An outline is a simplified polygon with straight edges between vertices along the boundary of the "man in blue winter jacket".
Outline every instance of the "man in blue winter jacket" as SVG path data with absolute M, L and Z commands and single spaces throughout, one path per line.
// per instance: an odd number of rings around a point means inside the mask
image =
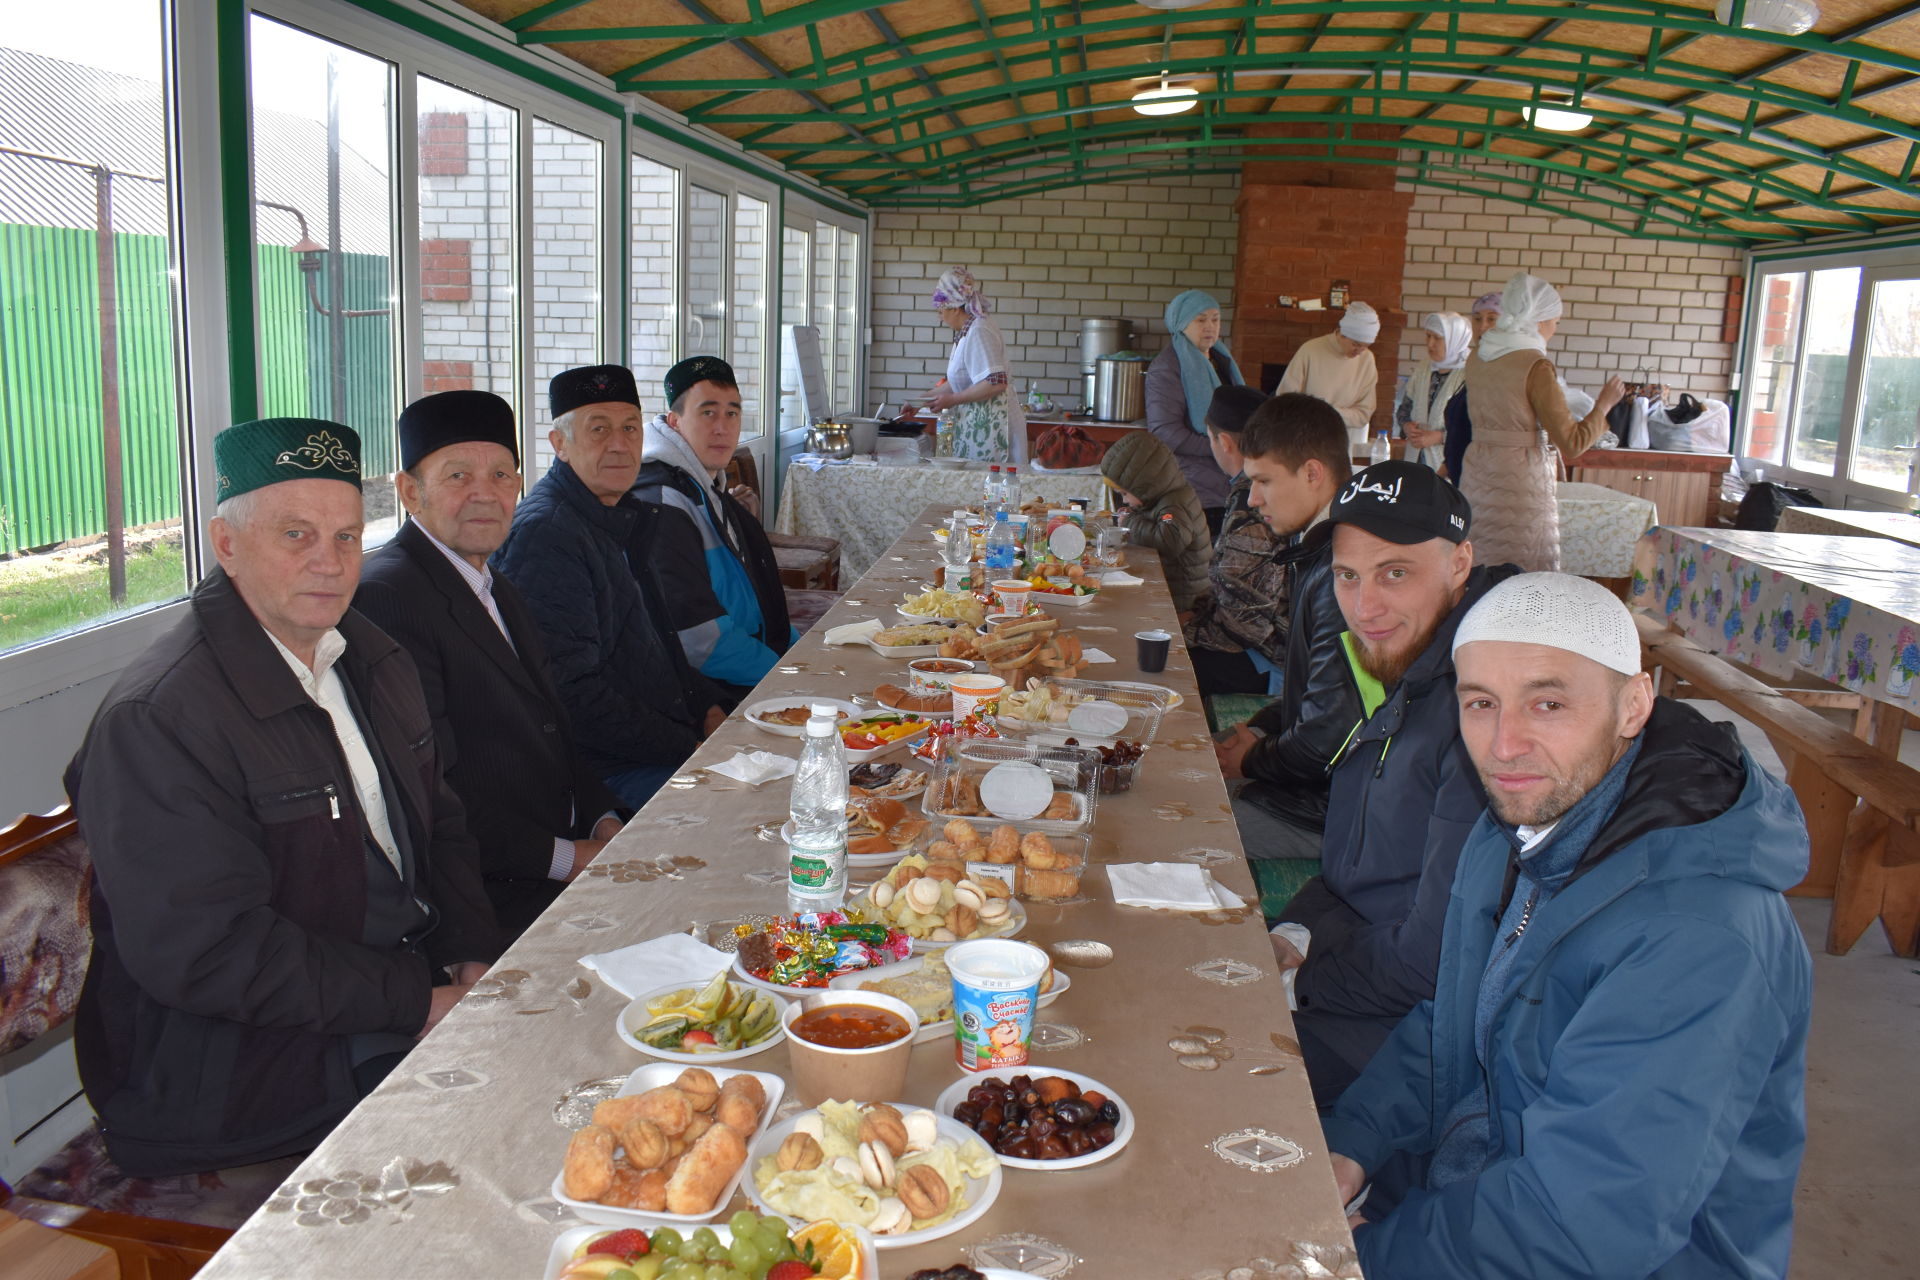
M 758 496 L 744 486 L 726 487 L 725 472 L 742 435 L 742 398 L 732 366 L 715 356 L 696 356 L 676 363 L 663 379 L 667 410 L 646 423 L 642 467 L 632 492 L 636 498 L 681 512 L 698 534 L 663 547 L 656 569 L 665 578 L 668 608 L 687 660 L 737 702 L 768 673 L 794 639 L 774 552 L 757 517 Z
M 1806 827 L 1791 792 L 1756 766 L 1729 728 L 1652 693 L 1628 610 L 1595 582 L 1542 572 L 1514 577 L 1486 593 L 1453 637 L 1462 736 L 1490 801 L 1462 851 L 1448 912 L 1435 996 L 1408 1015 L 1325 1123 L 1342 1195 L 1356 1196 L 1369 1175 L 1395 1163 L 1414 1185 L 1391 1205 L 1379 1182 L 1353 1219 L 1360 1260 L 1370 1280 L 1518 1277 L 1784 1277 L 1789 1259 L 1793 1191 L 1804 1143 L 1804 1057 L 1810 1010 L 1810 957 L 1781 892 L 1801 879 L 1809 863 Z

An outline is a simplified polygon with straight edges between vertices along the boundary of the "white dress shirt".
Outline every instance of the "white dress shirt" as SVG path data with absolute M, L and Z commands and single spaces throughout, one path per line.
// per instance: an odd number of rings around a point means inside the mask
M 377 767 L 335 665 L 347 646 L 337 629 L 330 629 L 317 641 L 314 667 L 310 668 L 269 631 L 268 636 L 310 698 L 327 713 L 348 766 L 360 809 L 365 817 L 370 835 L 397 872 L 401 872 L 401 860 L 391 828 Z

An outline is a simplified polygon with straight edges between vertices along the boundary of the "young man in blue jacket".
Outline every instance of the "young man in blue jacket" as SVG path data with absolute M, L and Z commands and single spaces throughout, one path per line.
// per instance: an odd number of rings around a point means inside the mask
M 734 703 L 762 679 L 797 637 L 790 624 L 776 558 L 757 516 L 758 495 L 743 487 L 727 488 L 724 475 L 741 436 L 741 395 L 732 366 L 715 356 L 697 356 L 679 362 L 666 373 L 663 387 L 668 408 L 646 424 L 642 466 L 633 496 L 682 513 L 698 535 L 678 542 L 679 554 L 663 557 L 658 569 L 668 581 L 667 598 L 679 639 L 690 663 L 723 688 Z
M 1810 1008 L 1810 957 L 1781 893 L 1807 871 L 1806 827 L 1791 792 L 1756 766 L 1729 728 L 1653 695 L 1627 608 L 1594 582 L 1539 572 L 1515 577 L 1488 592 L 1454 634 L 1461 733 L 1490 801 L 1464 848 L 1453 886 L 1435 995 L 1408 1015 L 1325 1125 L 1337 1177 L 1347 1198 L 1389 1161 L 1425 1168 L 1395 1205 L 1371 1194 L 1355 1216 L 1358 1255 L 1370 1280 L 1499 1277 L 1784 1277 L 1789 1259 L 1793 1191 L 1804 1143 L 1804 1055 Z

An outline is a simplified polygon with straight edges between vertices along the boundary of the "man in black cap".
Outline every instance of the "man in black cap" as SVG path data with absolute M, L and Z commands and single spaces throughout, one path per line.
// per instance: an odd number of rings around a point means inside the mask
M 128 1173 L 154 1177 L 254 1163 L 310 1149 L 456 1002 L 500 948 L 462 808 L 441 777 L 442 762 L 412 660 L 388 636 L 348 607 L 362 566 L 359 437 L 342 425 L 307 418 L 242 423 L 215 437 L 219 504 L 209 532 L 217 564 L 197 586 L 182 619 L 126 668 L 97 713 L 65 780 L 93 861 L 92 956 L 75 1025 L 80 1072 L 111 1156 Z
M 744 498 L 758 498 L 742 486 L 729 491 L 724 477 L 741 435 L 741 396 L 732 367 L 718 357 L 700 356 L 681 361 L 666 373 L 664 388 L 668 409 L 646 425 L 642 467 L 634 496 L 684 513 L 699 536 L 683 558 L 659 563 L 678 636 L 689 662 L 722 687 L 734 703 L 763 678 L 796 637 L 790 625 L 777 562 L 765 532 Z
M 1249 484 L 1240 443 L 1248 420 L 1268 398 L 1255 387 L 1233 384 L 1216 387 L 1206 416 L 1207 439 L 1215 461 L 1232 480 L 1208 570 L 1209 591 L 1196 602 L 1192 615 L 1183 628 L 1201 693 L 1268 693 L 1272 675 L 1284 660 L 1288 619 L 1286 570 L 1273 561 L 1285 541 L 1248 505 Z
M 640 465 L 643 419 L 632 373 L 622 366 L 604 365 L 567 370 L 550 380 L 551 442 L 558 458 L 514 513 L 509 535 L 489 563 L 518 586 L 546 641 L 553 677 L 582 755 L 626 806 L 640 808 L 725 717 L 720 690 L 688 664 L 675 632 L 657 565 L 683 560 L 696 533 L 681 514 L 631 496 Z
M 1449 482 L 1418 463 L 1389 460 L 1354 475 L 1329 508 L 1334 587 L 1365 712 L 1333 760 L 1325 830 L 1321 842 L 1322 874 L 1307 883 L 1284 909 L 1273 931 L 1275 952 L 1289 975 L 1297 1031 L 1317 1103 L 1329 1107 L 1357 1076 L 1406 1012 L 1434 993 L 1441 935 L 1453 876 L 1464 840 L 1485 807 L 1484 794 L 1460 736 L 1451 647 L 1453 632 L 1466 612 L 1491 586 L 1519 571 L 1513 566 L 1473 567 L 1469 504 Z
M 620 829 L 619 802 L 575 749 L 565 710 L 552 683 L 544 642 L 519 590 L 486 563 L 505 539 L 520 495 L 519 436 L 510 404 L 481 390 L 454 390 L 426 396 L 408 407 L 397 421 L 401 466 L 394 483 L 410 519 L 386 545 L 367 558 L 354 605 L 406 648 L 418 668 L 448 781 L 462 801 L 479 848 L 486 888 L 504 932 L 517 937 Z

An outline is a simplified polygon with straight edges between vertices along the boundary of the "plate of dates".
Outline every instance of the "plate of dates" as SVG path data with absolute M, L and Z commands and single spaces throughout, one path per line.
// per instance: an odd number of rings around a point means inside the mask
M 1135 1130 L 1134 1114 L 1124 1101 L 1098 1080 L 1078 1072 L 1027 1065 L 1023 1068 L 971 1074 L 953 1082 L 937 1097 L 933 1110 L 970 1128 L 1009 1167 L 1047 1171 L 1085 1167 L 1108 1159 L 1127 1145 Z

